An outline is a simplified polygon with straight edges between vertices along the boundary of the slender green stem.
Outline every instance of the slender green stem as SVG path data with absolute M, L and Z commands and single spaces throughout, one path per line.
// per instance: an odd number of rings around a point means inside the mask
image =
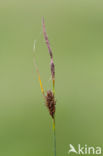
M 53 133 L 54 137 L 53 135 L 54 139 L 53 137 L 54 141 L 54 156 L 56 156 L 56 136 L 55 123 L 55 117 L 53 120 Z

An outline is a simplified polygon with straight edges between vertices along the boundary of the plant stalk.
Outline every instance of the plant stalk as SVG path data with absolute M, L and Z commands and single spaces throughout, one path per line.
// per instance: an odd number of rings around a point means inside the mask
M 54 156 L 56 156 L 56 135 L 55 122 L 55 117 L 53 120 L 53 134 L 54 146 Z

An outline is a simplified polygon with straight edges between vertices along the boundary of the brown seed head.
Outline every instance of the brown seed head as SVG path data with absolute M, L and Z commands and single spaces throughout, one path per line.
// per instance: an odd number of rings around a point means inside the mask
M 46 105 L 48 109 L 50 114 L 52 117 L 53 118 L 54 118 L 55 112 L 55 108 L 56 102 L 52 91 L 48 90 L 50 91 L 47 91 L 46 101 Z

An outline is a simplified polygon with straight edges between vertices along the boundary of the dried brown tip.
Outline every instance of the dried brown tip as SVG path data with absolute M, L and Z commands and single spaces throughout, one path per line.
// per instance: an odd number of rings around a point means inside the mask
M 42 20 L 43 32 L 45 41 L 48 48 L 49 53 L 51 58 L 53 58 L 52 50 L 51 49 L 48 37 L 46 31 L 45 27 L 44 18 Z
M 50 91 L 47 91 L 46 101 L 46 105 L 52 118 L 54 118 L 55 112 L 55 108 L 56 102 L 52 91 L 48 90 Z

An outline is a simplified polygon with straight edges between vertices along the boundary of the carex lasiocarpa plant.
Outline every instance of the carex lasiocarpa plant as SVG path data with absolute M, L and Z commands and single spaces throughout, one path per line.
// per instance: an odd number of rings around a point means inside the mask
M 41 80 L 39 71 L 36 63 L 35 56 L 34 57 L 34 64 L 36 69 L 36 73 L 37 72 L 40 85 L 41 91 L 43 95 L 45 102 L 46 106 L 53 121 L 53 131 L 54 139 L 53 137 L 54 141 L 54 156 L 56 156 L 56 140 L 55 125 L 55 115 L 56 107 L 55 92 L 55 67 L 53 59 L 53 55 L 52 50 L 50 46 L 50 44 L 46 31 L 45 27 L 44 18 L 42 18 L 42 22 L 43 36 L 44 36 L 45 42 L 47 46 L 50 57 L 50 68 L 51 72 L 52 80 L 53 87 L 52 90 L 48 90 L 45 94 Z

